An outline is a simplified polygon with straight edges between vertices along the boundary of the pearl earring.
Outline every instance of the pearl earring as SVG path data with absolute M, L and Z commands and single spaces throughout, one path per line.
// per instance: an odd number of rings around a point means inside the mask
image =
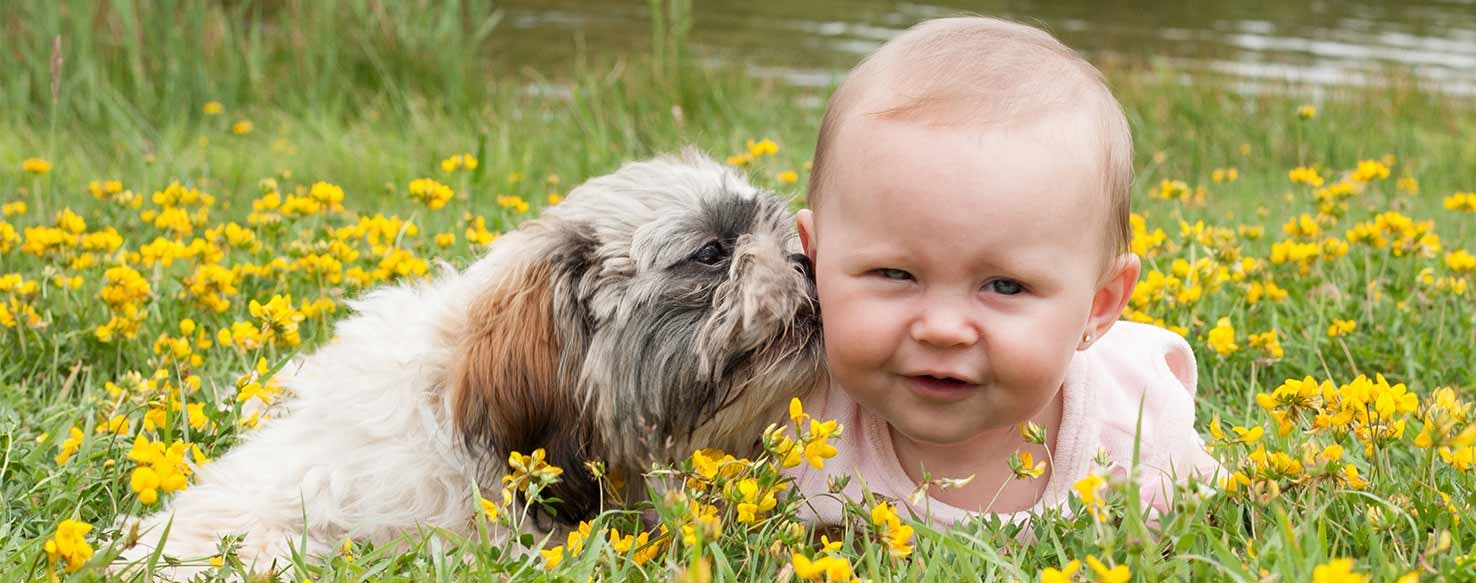
M 1088 332 L 1083 335 L 1082 340 L 1082 344 L 1089 344 L 1093 338 L 1092 333 Z

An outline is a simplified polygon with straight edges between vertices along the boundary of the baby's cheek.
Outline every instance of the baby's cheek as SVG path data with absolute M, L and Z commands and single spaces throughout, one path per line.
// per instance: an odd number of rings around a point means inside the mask
M 884 339 L 887 335 L 881 325 L 886 321 L 884 310 L 859 300 L 834 302 L 830 309 L 822 305 L 822 317 L 826 349 L 832 371 L 843 384 L 848 377 L 876 368 L 886 361 L 888 353 Z
M 1024 336 L 1021 341 L 1012 344 L 1001 360 L 1000 367 L 1006 370 L 998 371 L 1015 390 L 1028 396 L 1035 395 L 1045 398 L 1053 394 L 1062 381 L 1074 352 L 1072 345 L 1064 347 L 1058 339 L 1043 335 L 1038 330 L 1035 336 Z

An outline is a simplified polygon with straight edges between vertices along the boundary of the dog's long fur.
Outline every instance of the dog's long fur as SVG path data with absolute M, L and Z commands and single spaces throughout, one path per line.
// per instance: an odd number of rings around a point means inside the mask
M 380 288 L 351 303 L 356 314 L 337 325 L 335 338 L 314 353 L 289 364 L 277 377 L 292 394 L 282 413 L 221 458 L 198 469 L 196 483 L 140 523 L 141 540 L 123 558 L 147 557 L 172 517 L 163 553 L 190 560 L 214 555 L 221 535 L 245 535 L 237 556 L 258 571 L 282 565 L 299 544 L 311 555 L 327 553 L 345 536 L 382 543 L 427 526 L 467 534 L 474 523 L 473 483 L 488 493 L 499 489 L 509 452 L 546 448 L 550 462 L 566 470 L 550 495 L 564 500 L 555 519 L 566 524 L 596 512 L 599 484 L 584 470 L 584 461 L 599 460 L 636 478 L 653 461 L 677 459 L 699 446 L 750 452 L 765 424 L 778 419 L 788 397 L 817 382 L 822 371 L 818 321 L 807 265 L 796 251 L 792 222 L 783 202 L 709 159 L 692 152 L 629 165 L 574 189 L 567 200 L 495 241 L 485 256 L 460 273 L 449 270 L 431 283 Z M 630 490 L 645 493 L 638 479 Z

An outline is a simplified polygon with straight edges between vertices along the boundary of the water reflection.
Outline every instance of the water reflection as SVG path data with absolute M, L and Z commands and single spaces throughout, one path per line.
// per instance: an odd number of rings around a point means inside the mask
M 1343 2 L 1105 2 L 1078 0 L 1045 2 L 936 0 L 927 2 L 898 2 L 878 0 L 750 0 L 746 2 L 697 1 L 691 41 L 699 59 L 742 64 L 757 76 L 803 85 L 824 86 L 885 40 L 918 20 L 968 11 L 1008 17 L 1043 26 L 1096 62 L 1124 68 L 1167 64 L 1194 74 L 1232 76 L 1245 90 L 1255 91 L 1258 83 L 1292 81 L 1322 85 L 1363 85 L 1383 83 L 1394 68 L 1444 92 L 1476 94 L 1476 0 L 1434 0 Z M 587 55 L 647 51 L 651 42 L 645 2 L 638 0 L 516 0 L 504 3 L 508 16 L 497 36 L 498 58 L 506 66 L 555 71 L 569 66 L 582 49 Z

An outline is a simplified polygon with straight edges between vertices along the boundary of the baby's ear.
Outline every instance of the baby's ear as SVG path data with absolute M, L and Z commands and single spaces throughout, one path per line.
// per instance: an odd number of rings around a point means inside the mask
M 1138 256 L 1132 253 L 1124 253 L 1113 259 L 1103 274 L 1093 298 L 1088 321 L 1084 333 L 1095 339 L 1101 338 L 1121 316 L 1132 296 L 1141 270 L 1141 262 Z M 1091 341 L 1083 341 L 1081 348 L 1086 348 Z
M 813 214 L 810 209 L 803 209 L 798 212 L 796 217 L 797 227 L 804 254 L 809 257 L 812 262 L 815 260 L 814 245 L 814 237 Z

